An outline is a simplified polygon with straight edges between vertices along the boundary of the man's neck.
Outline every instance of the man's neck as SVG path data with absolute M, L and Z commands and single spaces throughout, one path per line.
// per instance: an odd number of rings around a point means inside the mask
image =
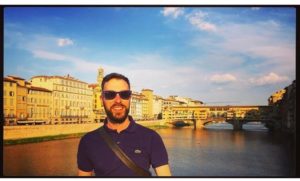
M 113 123 L 108 119 L 107 123 L 107 127 L 110 129 L 115 130 L 119 133 L 124 130 L 129 126 L 130 122 L 129 118 L 127 117 L 125 121 L 122 123 Z

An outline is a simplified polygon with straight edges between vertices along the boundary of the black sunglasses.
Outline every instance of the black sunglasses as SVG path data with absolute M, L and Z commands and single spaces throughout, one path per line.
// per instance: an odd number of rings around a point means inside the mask
M 103 95 L 105 99 L 110 100 L 114 99 L 118 93 L 119 95 L 122 99 L 124 99 L 128 100 L 130 98 L 132 91 L 128 90 L 121 91 L 119 92 L 113 91 L 107 90 L 109 91 L 103 91 Z

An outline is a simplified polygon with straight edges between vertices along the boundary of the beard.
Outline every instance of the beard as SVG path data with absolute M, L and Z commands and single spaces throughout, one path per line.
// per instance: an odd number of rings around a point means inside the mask
M 126 109 L 125 110 L 124 114 L 122 113 L 118 114 L 119 113 L 115 113 L 115 115 L 112 110 L 113 107 L 117 105 L 117 104 L 114 105 L 110 108 L 112 109 L 108 109 L 104 103 L 104 108 L 106 113 L 109 120 L 110 121 L 113 123 L 119 123 L 117 124 L 123 123 L 126 119 L 129 113 L 129 108 L 128 108 L 125 106 L 121 104 L 118 104 L 118 106 L 122 106 Z M 122 115 L 119 115 L 122 114 Z

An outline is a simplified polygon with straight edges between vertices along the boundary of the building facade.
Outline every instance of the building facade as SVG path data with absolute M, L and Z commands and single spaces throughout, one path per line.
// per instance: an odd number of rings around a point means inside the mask
M 278 91 L 270 96 L 268 100 L 271 100 L 269 103 L 272 109 L 271 110 L 271 118 L 273 122 L 272 127 L 275 130 L 281 130 L 285 132 L 291 133 L 295 133 L 296 125 L 296 81 L 294 80 L 291 84 L 283 89 Z M 277 100 L 276 101 L 271 101 L 275 100 Z
M 277 103 L 277 102 L 281 100 L 286 92 L 286 89 L 283 89 L 279 90 L 272 94 L 268 99 L 268 103 L 269 105 L 273 105 Z
M 66 76 L 35 76 L 30 79 L 32 86 L 41 87 L 52 91 L 52 109 L 50 123 L 53 124 L 58 124 L 81 123 L 93 123 L 92 114 L 93 114 L 92 107 L 93 95 L 92 88 L 88 87 L 88 83 L 78 80 L 68 75 Z
M 144 119 L 143 112 L 143 108 L 145 109 L 146 104 L 145 101 L 147 100 L 144 95 L 141 94 L 137 92 L 132 92 L 131 101 L 130 110 L 129 114 L 136 120 L 142 120 Z M 146 109 L 145 111 L 147 111 Z
M 104 121 L 105 117 L 106 117 L 104 107 L 102 103 L 101 97 L 102 91 L 101 85 L 103 80 L 104 75 L 104 71 L 103 68 L 100 67 L 98 70 L 97 79 L 97 83 L 93 84 L 89 84 L 89 88 L 91 88 L 93 93 L 93 97 L 92 108 L 93 111 L 92 118 L 94 121 L 95 122 L 100 122 Z
M 222 117 L 228 119 L 243 119 L 260 120 L 264 120 L 268 119 L 269 110 L 269 106 L 169 106 L 171 107 L 166 107 L 163 112 L 163 119 L 168 120 L 166 121 L 188 119 L 205 120 L 211 118 L 217 118 Z
M 149 89 L 142 89 L 141 94 L 145 96 L 145 98 L 149 101 L 143 101 L 145 102 L 143 103 L 148 105 L 144 105 L 144 112 L 143 112 L 145 120 L 146 119 L 152 119 L 154 118 L 153 109 L 153 90 Z
M 27 120 L 27 92 L 28 88 L 27 87 L 29 83 L 24 79 L 16 76 L 12 76 L 10 75 L 4 78 L 4 115 L 6 115 L 5 120 L 5 124 L 10 124 L 14 125 L 17 124 L 21 124 Z
M 162 119 L 162 115 L 163 101 L 164 99 L 162 97 L 155 95 L 153 97 L 153 113 L 154 119 Z
M 4 125 L 13 125 L 17 124 L 17 85 L 17 81 L 12 78 L 6 77 L 4 77 L 3 84 L 4 88 L 3 89 L 3 105 Z
M 43 88 L 31 86 L 29 88 L 28 86 L 27 104 L 27 108 L 28 118 L 25 123 L 34 124 L 51 124 L 50 119 L 51 121 L 52 103 L 52 93 L 50 90 Z

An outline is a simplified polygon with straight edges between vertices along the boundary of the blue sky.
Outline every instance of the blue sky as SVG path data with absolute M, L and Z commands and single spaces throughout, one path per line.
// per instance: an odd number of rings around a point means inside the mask
M 95 83 L 98 67 L 103 67 L 106 74 L 113 72 L 119 72 L 129 77 L 133 90 L 139 92 L 144 88 L 152 89 L 156 95 L 166 97 L 173 95 L 188 97 L 208 103 L 238 105 L 266 105 L 268 97 L 273 93 L 289 85 L 295 78 L 295 9 L 290 7 L 165 7 L 22 7 L 5 7 L 4 12 L 4 76 L 15 75 L 28 79 L 33 76 L 40 75 L 70 75 L 88 83 Z

